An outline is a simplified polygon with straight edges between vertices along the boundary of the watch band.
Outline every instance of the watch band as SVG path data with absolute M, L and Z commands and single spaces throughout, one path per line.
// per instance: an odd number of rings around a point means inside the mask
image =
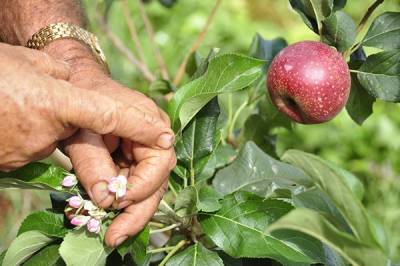
M 44 48 L 48 44 L 53 41 L 59 39 L 70 38 L 78 40 L 84 43 L 91 48 L 92 52 L 96 55 L 97 60 L 101 63 L 107 68 L 106 57 L 101 49 L 96 35 L 93 34 L 78 26 L 72 24 L 66 23 L 56 23 L 54 24 L 50 24 L 32 35 L 31 39 L 27 41 L 26 47 L 40 50 Z

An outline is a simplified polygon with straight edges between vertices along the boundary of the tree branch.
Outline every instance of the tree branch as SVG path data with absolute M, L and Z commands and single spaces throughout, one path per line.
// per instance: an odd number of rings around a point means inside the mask
M 149 81 L 150 82 L 152 82 L 156 80 L 155 76 L 148 70 L 147 66 L 141 63 L 135 56 L 123 43 L 110 29 L 107 24 L 105 20 L 101 16 L 97 16 L 97 21 L 101 30 L 106 34 L 109 39 L 113 44 L 121 53 L 125 55 L 127 59 L 141 71 L 145 79 Z
M 179 84 L 183 77 L 185 72 L 186 67 L 191 55 L 196 51 L 205 37 L 210 25 L 212 22 L 219 7 L 221 3 L 221 0 L 216 0 L 215 4 L 210 14 L 204 27 L 192 45 L 190 49 L 179 68 L 175 77 L 173 83 L 176 87 Z
M 139 8 L 140 13 L 144 23 L 145 29 L 149 37 L 152 48 L 157 62 L 160 69 L 160 71 L 161 75 L 164 80 L 169 80 L 169 76 L 168 71 L 163 58 L 154 37 L 154 32 L 153 27 L 148 17 L 143 4 L 142 0 L 137 0 L 137 1 Z
M 384 0 L 376 0 L 368 9 L 367 11 L 361 20 L 357 28 L 357 32 L 361 32 L 369 18 L 374 11 L 378 6 L 384 2 Z
M 123 14 L 127 25 L 132 39 L 134 43 L 141 62 L 147 66 L 142 46 L 139 39 L 135 24 L 129 12 L 129 8 L 128 1 L 124 0 L 122 3 Z

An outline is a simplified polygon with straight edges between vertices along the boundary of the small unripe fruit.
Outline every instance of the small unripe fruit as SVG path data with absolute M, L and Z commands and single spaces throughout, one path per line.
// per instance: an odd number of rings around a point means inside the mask
M 273 102 L 279 110 L 297 122 L 307 124 L 314 124 L 329 121 L 339 113 L 346 103 L 349 95 L 351 81 L 348 66 L 342 56 L 333 48 L 325 44 L 314 41 L 302 41 L 289 46 L 282 50 L 274 59 L 269 68 L 267 84 L 269 93 Z

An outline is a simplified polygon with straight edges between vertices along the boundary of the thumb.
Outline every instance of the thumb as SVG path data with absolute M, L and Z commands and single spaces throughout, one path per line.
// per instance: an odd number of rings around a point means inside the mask
M 70 66 L 66 62 L 59 60 L 55 59 L 46 53 L 41 51 L 27 48 L 23 47 L 18 47 L 18 53 L 24 57 L 24 59 L 39 71 L 49 75 L 54 78 L 59 79 L 68 80 L 70 73 Z
M 91 130 L 96 133 L 104 135 L 109 134 L 120 137 L 152 147 L 157 147 L 163 149 L 169 149 L 174 143 L 174 133 L 162 119 L 142 111 L 135 106 L 126 104 L 112 99 L 97 92 L 74 87 L 67 82 L 58 80 L 63 86 L 63 90 L 54 90 L 57 95 L 57 103 L 56 115 L 63 124 Z

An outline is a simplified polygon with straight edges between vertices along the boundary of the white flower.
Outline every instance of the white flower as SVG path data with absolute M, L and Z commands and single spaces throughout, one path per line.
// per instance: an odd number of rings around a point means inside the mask
M 97 210 L 98 208 L 98 207 L 94 205 L 92 201 L 88 200 L 85 200 L 84 205 L 84 209 L 88 211 Z
M 109 183 L 108 188 L 110 192 L 115 193 L 117 199 L 122 197 L 125 196 L 127 188 L 127 179 L 125 176 L 119 175 L 119 176 L 111 178 L 110 182 Z
M 91 210 L 88 212 L 91 217 L 99 220 L 103 219 L 107 214 L 103 209 L 94 209 L 96 210 Z

